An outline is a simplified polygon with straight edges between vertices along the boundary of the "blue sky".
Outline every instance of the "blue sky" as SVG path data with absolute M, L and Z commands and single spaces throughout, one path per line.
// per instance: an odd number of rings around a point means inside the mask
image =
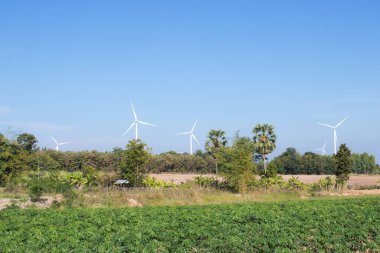
M 92 1 L 0 1 L 0 130 L 5 133 L 8 129 L 31 132 L 37 136 L 41 147 L 55 147 L 47 134 L 51 133 L 59 140 L 73 142 L 61 150 L 82 150 L 87 149 L 110 150 L 116 146 L 124 146 L 133 135 L 121 136 L 133 119 L 130 103 L 133 99 L 138 114 L 142 120 L 157 124 L 160 128 L 140 127 L 140 137 L 157 153 L 171 150 L 188 151 L 188 138 L 174 135 L 190 129 L 195 119 L 200 118 L 195 133 L 203 145 L 208 129 L 219 128 L 225 130 L 228 136 L 233 136 L 235 131 L 240 130 L 241 135 L 251 136 L 252 127 L 258 123 L 269 123 L 275 125 L 278 138 L 277 154 L 292 146 L 303 152 L 321 147 L 326 140 L 328 154 L 333 151 L 333 130 L 317 125 L 318 121 L 334 125 L 345 117 L 350 117 L 338 130 L 338 140 L 349 145 L 353 152 L 368 152 L 380 158 L 380 135 L 378 129 L 380 122 L 380 28 L 380 1 L 135 1 Z

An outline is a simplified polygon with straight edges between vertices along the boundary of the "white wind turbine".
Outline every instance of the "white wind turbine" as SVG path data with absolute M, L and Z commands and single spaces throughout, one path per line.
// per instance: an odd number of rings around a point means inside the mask
M 125 136 L 135 125 L 135 138 L 137 141 L 138 137 L 138 124 L 146 125 L 151 126 L 157 127 L 158 126 L 150 123 L 149 123 L 141 121 L 138 120 L 137 117 L 132 101 L 131 100 L 131 104 L 134 116 L 134 121 L 130 126 L 124 133 L 123 136 Z
M 190 154 L 193 154 L 193 145 L 192 140 L 194 139 L 199 146 L 201 146 L 194 134 L 194 130 L 197 123 L 198 119 L 197 119 L 194 124 L 191 130 L 192 131 L 180 133 L 176 134 L 179 135 L 189 135 L 190 141 Z
M 334 135 L 334 150 L 336 155 L 337 153 L 337 148 L 338 142 L 337 137 L 336 130 L 344 121 L 348 119 L 348 117 L 347 117 L 335 126 L 328 125 L 323 123 L 319 123 L 318 121 L 318 124 L 328 127 L 333 129 Z
M 326 143 L 327 142 L 325 142 L 322 148 L 316 149 L 314 150 L 321 151 L 322 156 L 323 155 L 327 155 L 327 152 L 325 151 Z
M 59 146 L 71 143 L 69 142 L 63 142 L 59 143 L 51 134 L 50 136 L 52 140 L 53 140 L 56 145 L 56 151 L 59 151 Z

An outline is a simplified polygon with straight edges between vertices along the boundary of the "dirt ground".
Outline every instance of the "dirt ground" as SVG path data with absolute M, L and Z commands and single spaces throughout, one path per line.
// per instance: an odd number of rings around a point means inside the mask
M 351 175 L 349 180 L 348 185 L 353 186 L 355 185 L 360 186 L 376 185 L 380 185 L 380 175 Z M 177 184 L 182 182 L 186 182 L 187 180 L 191 180 L 195 177 L 200 175 L 198 174 L 189 174 L 165 173 L 163 174 L 149 174 L 149 176 L 153 177 L 159 180 L 163 180 L 168 181 L 173 180 Z M 327 177 L 329 175 L 293 175 L 295 177 L 298 177 L 299 180 L 305 183 L 311 183 L 316 182 L 320 179 Z M 291 175 L 283 175 L 283 180 L 288 180 L 293 176 Z M 201 176 L 216 176 L 213 174 L 205 174 Z

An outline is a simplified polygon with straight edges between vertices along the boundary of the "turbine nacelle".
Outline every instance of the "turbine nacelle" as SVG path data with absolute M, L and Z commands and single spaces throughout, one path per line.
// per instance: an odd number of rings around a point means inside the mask
M 190 141 L 190 154 L 193 154 L 193 146 L 192 142 L 194 139 L 196 143 L 200 146 L 201 146 L 199 142 L 194 134 L 194 132 L 198 119 L 197 119 L 194 124 L 191 130 L 191 131 L 180 133 L 176 134 L 179 135 L 189 135 Z
M 71 143 L 72 142 L 58 142 L 51 134 L 50 136 L 51 138 L 56 145 L 56 151 L 59 151 L 59 147 L 63 145 Z
M 314 150 L 321 151 L 321 155 L 327 155 L 327 152 L 325 151 L 326 143 L 327 142 L 325 142 L 322 148 L 316 149 Z
M 123 134 L 124 137 L 134 126 L 135 128 L 135 138 L 137 141 L 138 137 L 138 126 L 139 124 L 144 125 L 156 127 L 158 127 L 159 126 L 149 123 L 138 120 L 136 112 L 133 105 L 132 100 L 131 102 L 131 106 L 133 111 L 134 119 L 135 119 L 131 125 L 129 127 Z
M 344 119 L 336 125 L 334 126 L 333 126 L 326 124 L 318 122 L 318 124 L 322 125 L 323 126 L 329 127 L 329 128 L 333 129 L 334 135 L 334 150 L 336 155 L 337 151 L 337 147 L 338 143 L 337 137 L 336 130 L 342 123 L 348 119 L 348 117 L 347 117 Z

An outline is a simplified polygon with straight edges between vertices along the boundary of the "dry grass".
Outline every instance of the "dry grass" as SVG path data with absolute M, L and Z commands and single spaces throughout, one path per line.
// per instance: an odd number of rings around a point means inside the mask
M 146 189 L 124 190 L 113 189 L 105 190 L 97 190 L 84 194 L 76 201 L 76 205 L 86 207 L 115 207 L 142 206 L 160 206 L 193 205 L 217 204 L 226 203 L 244 203 L 251 202 L 274 201 L 284 201 L 301 198 L 301 194 L 292 192 L 253 192 L 243 195 L 233 193 L 226 191 L 204 188 L 194 188 L 190 189 L 176 188 L 165 188 L 163 189 Z

